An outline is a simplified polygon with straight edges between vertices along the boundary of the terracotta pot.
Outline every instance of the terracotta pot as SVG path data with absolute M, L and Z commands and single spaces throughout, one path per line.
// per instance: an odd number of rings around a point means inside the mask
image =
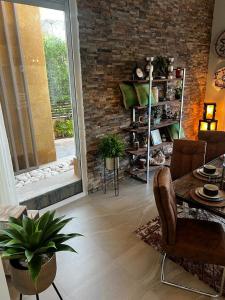
M 56 256 L 54 255 L 44 264 L 43 264 L 38 278 L 36 283 L 34 283 L 27 269 L 18 268 L 15 264 L 15 263 L 11 261 L 10 265 L 11 269 L 11 274 L 12 282 L 14 286 L 21 294 L 26 295 L 33 295 L 38 294 L 44 291 L 51 285 L 55 278 L 56 274 L 57 267 L 56 266 Z
M 106 158 L 106 168 L 111 171 L 114 170 L 114 165 L 116 170 L 117 169 L 119 168 L 119 157 L 114 157 L 116 158 Z

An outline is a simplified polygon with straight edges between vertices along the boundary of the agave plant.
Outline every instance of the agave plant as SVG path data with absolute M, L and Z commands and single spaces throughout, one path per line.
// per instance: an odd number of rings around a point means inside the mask
M 55 253 L 61 251 L 69 251 L 77 253 L 73 248 L 63 243 L 74 237 L 83 236 L 78 233 L 65 234 L 59 233 L 67 223 L 68 223 L 73 219 L 64 217 L 55 218 L 55 211 L 51 212 L 47 212 L 36 220 L 31 219 L 25 216 L 20 220 L 10 217 L 8 228 L 0 231 L 0 251 L 2 251 L 2 258 L 13 260 L 19 260 L 20 263 L 25 263 L 34 282 L 36 281 L 40 272 L 42 264 L 44 263 L 44 257 L 50 257 Z

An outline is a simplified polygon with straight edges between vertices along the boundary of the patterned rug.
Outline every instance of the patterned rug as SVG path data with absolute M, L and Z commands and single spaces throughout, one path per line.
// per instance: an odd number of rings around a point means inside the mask
M 202 264 L 197 264 L 191 261 L 186 259 L 182 259 L 174 257 L 168 257 L 173 261 L 181 266 L 187 271 L 196 276 L 211 287 L 216 291 L 219 292 L 223 270 L 223 267 L 214 265 Z M 161 229 L 159 216 L 155 218 L 146 224 L 137 229 L 135 232 L 140 239 L 151 246 L 156 250 L 162 253 L 161 242 Z M 207 215 L 207 219 L 215 221 L 219 221 L 211 216 Z M 225 286 L 223 294 L 225 296 Z M 224 223 L 224 220 L 220 220 Z M 181 214 L 178 215 L 181 216 Z

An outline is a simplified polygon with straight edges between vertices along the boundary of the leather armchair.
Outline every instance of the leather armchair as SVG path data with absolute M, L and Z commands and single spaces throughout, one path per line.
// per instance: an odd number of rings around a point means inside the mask
M 225 154 L 225 132 L 223 131 L 199 131 L 198 138 L 200 140 L 206 141 L 207 142 L 206 153 L 206 163 L 214 159 L 223 154 Z
M 174 140 L 173 148 L 173 152 L 171 160 L 171 164 L 170 168 L 173 181 L 177 179 L 205 164 L 206 144 L 207 143 L 203 141 L 181 140 Z
M 225 266 L 225 234 L 222 226 L 218 223 L 202 220 L 179 218 L 177 216 L 177 211 L 176 200 L 169 168 L 164 167 L 156 172 L 154 179 L 154 195 L 160 218 L 162 230 L 162 245 L 164 253 L 162 262 L 161 275 L 161 282 L 173 286 L 194 292 L 212 297 L 217 297 L 222 294 L 225 276 L 225 271 L 222 278 L 220 294 L 211 294 L 191 288 L 179 285 L 165 280 L 164 269 L 165 260 L 167 255 L 185 258 L 187 258 L 195 262 L 220 265 Z

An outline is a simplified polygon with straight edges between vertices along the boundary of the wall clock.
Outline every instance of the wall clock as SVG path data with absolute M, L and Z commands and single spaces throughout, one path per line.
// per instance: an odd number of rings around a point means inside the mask
M 215 50 L 218 56 L 223 57 L 221 58 L 225 58 L 225 31 L 223 31 L 219 36 L 217 39 L 215 46 Z
M 140 80 L 144 78 L 144 74 L 143 70 L 139 67 L 136 67 L 134 71 L 135 78 L 138 80 Z
M 216 86 L 222 89 L 225 89 L 225 67 L 218 69 L 216 73 L 215 71 L 215 86 Z

